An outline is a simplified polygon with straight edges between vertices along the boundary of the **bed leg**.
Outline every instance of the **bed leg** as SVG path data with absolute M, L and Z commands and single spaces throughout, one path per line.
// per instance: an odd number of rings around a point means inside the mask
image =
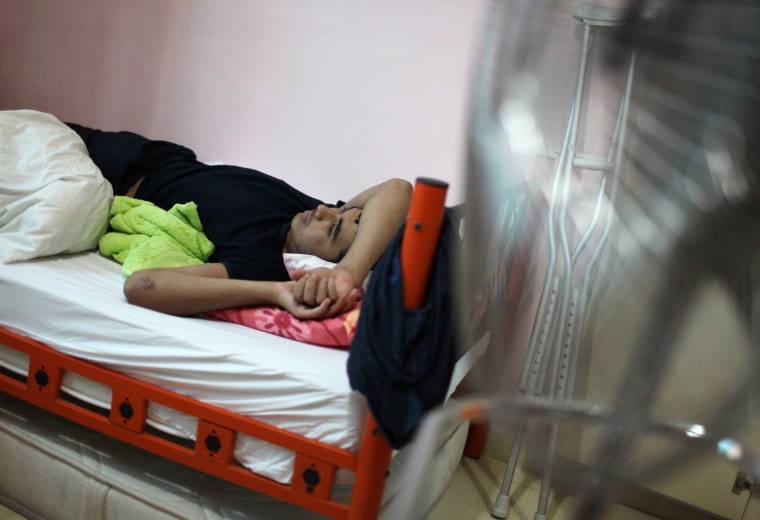
M 469 458 L 474 459 L 480 458 L 484 450 L 488 434 L 488 422 L 479 422 L 470 424 L 464 449 L 464 455 Z
M 379 514 L 391 457 L 392 449 L 378 427 L 374 417 L 370 414 L 367 419 L 362 440 L 361 449 L 349 510 L 349 520 L 365 520 L 377 518 Z

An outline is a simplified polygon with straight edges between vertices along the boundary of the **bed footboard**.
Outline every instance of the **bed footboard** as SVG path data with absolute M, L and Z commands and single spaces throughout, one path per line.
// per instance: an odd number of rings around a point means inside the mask
M 29 355 L 29 368 L 26 377 L 0 371 L 0 390 L 30 403 L 124 442 L 242 486 L 334 518 L 350 518 L 347 504 L 331 500 L 335 471 L 341 467 L 356 472 L 365 453 L 356 454 L 310 439 L 123 375 L 60 353 L 43 344 L 5 329 L 0 329 L 0 343 Z M 256 474 L 236 464 L 232 456 L 237 434 L 244 434 L 295 451 L 294 474 L 290 484 L 283 484 Z M 148 402 L 156 402 L 199 419 L 194 445 L 155 430 L 146 423 Z M 111 410 L 100 410 L 67 395 L 61 391 L 62 374 L 69 371 L 112 388 Z M 371 447 L 365 455 L 372 456 Z M 378 491 L 382 497 L 382 485 Z

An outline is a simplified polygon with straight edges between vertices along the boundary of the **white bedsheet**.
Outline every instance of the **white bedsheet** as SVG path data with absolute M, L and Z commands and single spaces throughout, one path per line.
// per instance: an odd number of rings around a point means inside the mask
M 123 297 L 121 266 L 93 252 L 40 259 L 8 265 L 0 264 L 0 325 L 37 339 L 64 353 L 91 361 L 154 384 L 344 449 L 356 450 L 366 415 L 364 398 L 350 389 L 346 371 L 347 351 L 304 344 L 234 324 L 203 319 L 173 317 L 128 304 Z M 281 482 L 289 482 L 292 475 L 293 452 L 239 435 L 235 453 L 236 459 L 251 470 Z M 152 405 L 149 413 L 152 425 L 193 439 L 195 433 L 195 420 L 171 410 Z M 68 375 L 64 382 L 65 388 L 79 397 L 105 407 L 110 405 L 110 389 Z M 12 370 L 29 361 L 5 347 L 0 351 L 0 364 Z

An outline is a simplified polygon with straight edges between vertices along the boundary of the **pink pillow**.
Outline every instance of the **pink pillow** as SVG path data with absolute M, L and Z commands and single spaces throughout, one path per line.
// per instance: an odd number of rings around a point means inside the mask
M 272 306 L 233 308 L 209 312 L 204 316 L 216 319 L 233 322 L 266 332 L 308 343 L 324 346 L 335 347 L 346 347 L 350 345 L 355 333 L 361 304 L 357 303 L 353 309 L 335 317 L 321 320 L 310 320 L 302 321 L 281 308 Z
M 322 320 L 301 320 L 279 307 L 269 306 L 233 308 L 205 313 L 206 317 L 233 322 L 266 332 L 308 343 L 324 346 L 337 347 L 349 347 L 354 336 L 359 316 L 360 303 L 357 303 L 353 309 L 335 317 Z M 285 253 L 282 258 L 289 273 L 299 269 L 313 269 L 321 267 L 333 268 L 336 264 L 330 262 L 311 255 Z M 365 287 L 368 282 L 369 276 L 364 283 Z

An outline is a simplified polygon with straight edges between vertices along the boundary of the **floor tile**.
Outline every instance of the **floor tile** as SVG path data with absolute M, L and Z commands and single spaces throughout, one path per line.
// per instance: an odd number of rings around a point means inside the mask
M 25 520 L 25 518 L 17 514 L 11 510 L 1 505 L 0 506 L 0 520 Z
M 504 461 L 486 455 L 476 460 L 464 458 L 461 463 L 443 497 L 425 520 L 492 520 L 491 507 L 499 492 L 506 464 Z M 510 505 L 507 520 L 534 520 L 540 496 L 541 478 L 517 467 L 510 491 Z M 560 495 L 550 490 L 547 508 L 547 520 L 573 520 L 576 506 L 576 497 Z M 656 520 L 656 518 L 618 504 L 611 504 L 604 516 L 604 520 Z

